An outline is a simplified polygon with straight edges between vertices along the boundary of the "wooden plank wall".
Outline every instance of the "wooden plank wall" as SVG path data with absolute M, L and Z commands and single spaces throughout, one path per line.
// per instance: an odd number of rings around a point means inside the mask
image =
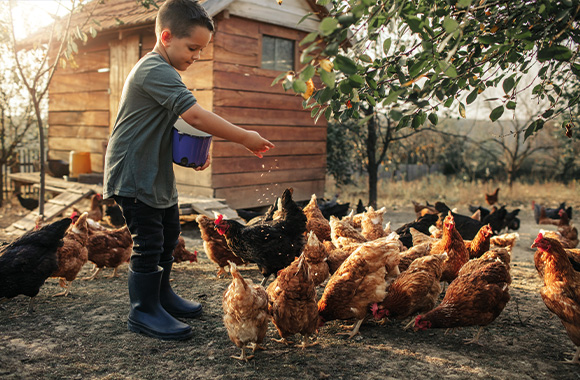
M 109 72 L 98 73 L 99 68 L 109 68 L 109 47 L 107 41 L 98 40 L 86 46 L 75 57 L 75 63 L 69 63 L 66 68 L 59 67 L 55 73 L 49 88 L 48 143 L 48 155 L 50 159 L 62 159 L 68 161 L 70 151 L 82 151 L 91 153 L 91 165 L 93 171 L 102 172 L 103 154 L 103 144 L 107 142 L 109 131 Z
M 293 187 L 295 200 L 307 200 L 314 193 L 323 197 L 326 166 L 326 121 L 321 119 L 315 124 L 308 111 L 302 109 L 302 97 L 284 91 L 281 85 L 271 86 L 274 79 L 279 75 L 278 71 L 261 69 L 261 34 L 296 40 L 297 50 L 299 41 L 306 35 L 302 32 L 233 16 L 228 18 L 218 19 L 217 32 L 214 38 L 214 87 L 213 98 L 214 112 L 235 124 L 257 131 L 276 145 L 275 149 L 267 153 L 263 159 L 256 158 L 239 145 L 215 138 L 213 145 L 212 184 L 216 198 L 225 198 L 232 208 L 244 208 L 268 205 L 288 187 Z M 296 62 L 299 62 L 299 52 L 296 51 Z
M 190 89 L 196 98 L 200 106 L 208 110 L 212 110 L 214 97 L 212 92 L 213 82 L 213 65 L 214 45 L 211 41 L 207 48 L 204 49 L 199 60 L 193 63 L 186 71 L 180 72 L 185 85 Z M 187 195 L 213 197 L 214 193 L 212 186 L 211 166 L 206 171 L 196 171 L 192 169 L 174 165 L 174 169 L 178 190 L 180 194 Z

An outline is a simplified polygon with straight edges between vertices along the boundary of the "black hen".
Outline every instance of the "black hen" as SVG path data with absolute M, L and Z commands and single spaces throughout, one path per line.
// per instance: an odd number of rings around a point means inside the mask
M 569 219 L 572 219 L 572 206 L 566 207 L 566 203 L 562 202 L 557 208 L 544 208 L 546 217 L 552 219 L 560 219 L 559 211 L 563 209 L 566 213 Z M 534 214 L 534 218 L 537 224 L 539 223 L 542 205 L 538 204 L 533 201 L 532 206 Z
M 399 235 L 399 239 L 405 247 L 409 248 L 413 246 L 411 233 L 409 228 L 414 228 L 421 232 L 430 236 L 429 227 L 436 224 L 438 219 L 438 214 L 425 214 L 414 221 L 406 224 L 398 228 L 395 232 Z
M 116 228 L 123 227 L 126 223 L 122 211 L 120 207 L 116 202 L 112 205 L 105 205 L 105 216 L 102 218 L 112 226 Z
M 464 240 L 473 240 L 479 231 L 486 223 L 478 221 L 468 216 L 451 212 L 455 222 L 455 227 L 460 234 Z M 435 207 L 439 213 L 439 220 L 441 224 L 442 224 L 445 217 L 451 210 L 445 203 L 441 202 L 436 202 Z
M 504 205 L 492 212 L 480 221 L 485 225 L 488 224 L 491 226 L 493 233 L 498 235 L 505 226 L 505 219 L 508 213 Z
M 21 294 L 31 297 L 28 309 L 29 312 L 33 311 L 33 299 L 38 293 L 45 280 L 58 269 L 58 265 L 56 252 L 63 244 L 62 238 L 73 220 L 65 218 L 36 230 L 29 231 L 11 243 L 3 247 L 0 251 L 0 298 L 12 298 Z
M 473 213 L 474 213 L 479 210 L 480 212 L 480 219 L 482 219 L 489 215 L 491 211 L 488 209 L 481 206 L 475 206 L 469 205 L 469 211 Z
M 294 259 L 300 255 L 305 242 L 306 223 L 307 219 L 301 208 L 292 200 L 292 189 L 288 189 L 283 192 L 280 204 L 281 217 L 275 220 L 248 225 L 244 225 L 233 220 L 224 220 L 221 214 L 215 221 L 215 227 L 218 232 L 225 237 L 228 246 L 234 254 L 243 260 L 257 264 L 264 278 L 261 285 L 264 285 L 271 274 L 276 275 L 278 271 L 288 266 Z
M 518 230 L 520 226 L 520 219 L 516 216 L 520 213 L 520 209 L 516 209 L 514 210 L 509 212 L 505 215 L 504 222 L 504 227 L 505 227 L 510 230 Z
M 29 198 L 24 198 L 20 193 L 16 193 L 16 195 L 18 199 L 21 206 L 31 211 L 35 209 L 39 206 L 39 202 L 37 199 Z

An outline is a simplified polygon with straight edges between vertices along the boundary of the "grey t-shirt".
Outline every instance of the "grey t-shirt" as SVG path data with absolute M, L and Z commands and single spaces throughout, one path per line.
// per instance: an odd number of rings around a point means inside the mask
M 177 192 L 172 160 L 172 145 L 171 134 L 172 128 L 178 117 L 196 103 L 196 99 L 184 84 L 178 72 L 157 53 L 150 52 L 137 63 L 128 76 L 121 95 L 119 110 L 113 131 L 108 144 L 105 161 L 103 198 L 108 198 L 114 195 L 135 198 L 154 208 L 166 208 L 177 204 Z

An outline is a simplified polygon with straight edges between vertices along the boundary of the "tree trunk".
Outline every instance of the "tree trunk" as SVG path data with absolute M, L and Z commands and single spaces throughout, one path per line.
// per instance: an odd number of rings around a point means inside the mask
M 366 144 L 367 150 L 368 167 L 367 168 L 368 175 L 369 197 L 368 205 L 376 209 L 377 208 L 378 188 L 377 190 L 378 182 L 378 172 L 379 164 L 376 158 L 376 147 L 377 139 L 376 122 L 374 117 L 372 117 L 367 124 L 368 131 Z M 373 111 L 372 106 L 369 111 Z

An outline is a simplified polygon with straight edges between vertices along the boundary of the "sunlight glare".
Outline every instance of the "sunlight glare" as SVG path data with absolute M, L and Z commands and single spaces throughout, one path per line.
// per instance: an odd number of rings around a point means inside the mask
M 67 13 L 66 7 L 71 7 L 71 1 L 67 0 L 14 0 L 15 6 L 13 10 L 14 30 L 16 39 L 20 39 L 25 38 L 41 28 L 51 24 L 54 20 L 53 15 L 62 16 Z

